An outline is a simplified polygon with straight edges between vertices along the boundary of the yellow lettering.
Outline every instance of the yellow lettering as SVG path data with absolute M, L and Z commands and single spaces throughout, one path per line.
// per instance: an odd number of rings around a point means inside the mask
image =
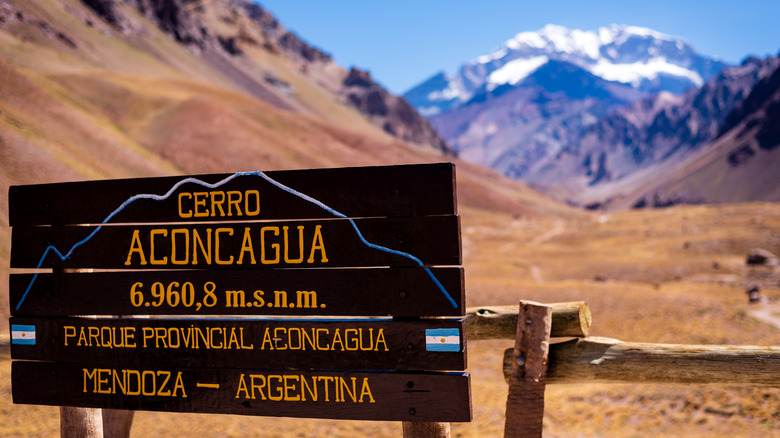
M 346 346 L 346 350 L 351 351 L 358 351 L 358 337 L 357 339 L 358 331 L 355 329 L 346 329 L 345 332 Z M 350 337 L 350 332 L 354 333 L 354 336 Z
M 325 400 L 326 402 L 330 401 L 329 399 L 328 386 L 327 382 L 335 380 L 334 379 L 334 377 L 330 376 L 318 376 L 318 380 L 320 381 L 324 381 L 326 382 L 324 386 L 325 390 Z
M 133 233 L 131 240 L 131 244 L 125 263 L 126 267 L 127 266 L 131 265 L 131 258 L 134 253 L 138 253 L 140 257 L 140 264 L 146 266 L 147 262 L 142 249 L 142 245 L 140 239 L 140 231 L 136 229 Z
M 178 208 L 179 216 L 182 218 L 188 218 L 192 217 L 193 214 L 191 209 L 189 210 L 185 213 L 182 207 L 182 198 L 186 197 L 190 199 L 192 199 L 192 195 L 189 193 L 184 192 L 179 194 L 178 199 Z
M 198 208 L 202 206 L 205 207 L 207 201 L 204 199 L 208 196 L 207 192 L 194 192 L 194 217 L 208 217 L 210 212 L 206 209 L 204 212 Z
M 383 330 L 381 327 L 378 332 L 376 344 L 374 348 L 374 352 L 379 350 L 379 343 L 383 344 L 384 348 L 384 351 L 389 351 L 389 348 L 388 348 L 384 337 Z
M 93 369 L 91 373 L 87 369 L 83 369 L 83 392 L 88 392 L 87 389 L 87 383 L 88 379 L 90 379 L 94 381 L 94 390 L 91 392 L 97 392 L 97 383 L 96 379 L 97 375 L 97 369 Z
M 279 335 L 279 331 L 281 331 L 285 334 L 287 329 L 284 327 L 278 327 L 274 328 L 274 342 L 275 340 L 274 348 L 277 350 L 287 350 L 287 343 L 283 344 L 283 348 L 282 349 L 279 345 L 279 341 L 283 341 L 283 338 Z
M 301 398 L 300 394 L 293 397 L 289 393 L 296 390 L 296 385 L 288 385 L 288 380 L 293 380 L 298 381 L 300 376 L 294 375 L 284 375 L 284 401 L 299 401 Z
M 235 205 L 236 211 L 236 216 L 242 216 L 240 205 L 241 200 L 242 196 L 241 192 L 235 191 L 227 191 L 228 203 L 228 216 L 232 216 L 232 210 Z
M 152 265 L 162 265 L 167 264 L 167 257 L 163 257 L 162 259 L 155 259 L 155 235 L 161 235 L 166 238 L 168 234 L 168 230 L 164 229 L 154 229 L 150 231 L 150 261 Z
M 342 347 L 338 350 L 344 351 L 345 349 L 343 342 L 341 338 L 340 329 L 336 328 L 334 332 L 333 340 L 332 340 L 330 349 L 335 350 L 336 350 L 336 344 L 338 344 Z
M 141 373 L 136 370 L 127 370 L 126 379 L 126 387 L 127 385 L 126 394 L 129 395 L 141 395 L 142 385 Z M 135 380 L 137 384 L 137 391 L 131 391 L 130 389 L 131 375 L 135 376 Z
M 256 389 L 258 391 L 262 400 L 268 400 L 263 392 L 263 388 L 265 388 L 267 383 L 265 376 L 261 375 L 250 375 L 250 379 L 252 399 L 255 398 L 254 394 Z M 255 382 L 255 378 L 261 380 L 261 384 L 256 386 Z
M 302 263 L 304 258 L 304 232 L 303 234 L 304 226 L 302 225 L 297 226 L 299 238 L 298 236 L 298 253 L 299 257 L 296 259 L 291 259 L 289 256 L 289 241 L 288 234 L 289 226 L 283 226 L 284 248 L 284 258 L 286 263 L 297 264 Z
M 189 251 L 190 243 L 189 234 L 187 229 L 172 229 L 171 232 L 171 263 L 178 265 L 185 265 L 189 263 Z M 184 234 L 184 253 L 185 257 L 181 260 L 177 260 L 176 255 L 177 249 L 176 234 Z
M 259 215 L 260 211 L 260 195 L 258 190 L 249 190 L 245 192 L 245 214 L 248 216 L 255 216 Z M 254 195 L 255 200 L 254 203 L 254 209 L 250 211 L 250 195 Z
M 321 225 L 316 225 L 311 249 L 309 259 L 306 261 L 309 263 L 314 263 L 314 259 L 315 251 L 319 249 L 321 253 L 321 262 L 327 264 L 328 260 L 326 255 L 324 243 L 321 231 Z
M 235 397 L 236 398 L 240 398 L 240 394 L 243 392 L 244 394 L 244 398 L 246 399 L 250 399 L 248 398 L 254 399 L 254 396 L 249 394 L 244 377 L 246 375 L 242 373 L 239 378 L 239 382 L 237 391 Z
M 153 371 L 144 370 L 141 375 L 141 380 L 142 394 L 145 396 L 154 396 L 156 391 L 156 375 Z M 149 391 L 148 389 L 146 376 L 151 376 L 152 383 L 151 384 L 151 388 Z
M 197 248 L 200 247 L 201 253 L 205 259 L 205 263 L 209 265 L 212 263 L 212 254 L 211 250 L 212 246 L 212 229 L 207 227 L 206 231 L 207 235 L 207 239 L 205 247 L 201 238 L 197 230 L 195 229 L 192 230 L 193 236 L 193 252 L 192 256 L 193 260 L 193 266 L 198 264 L 197 252 Z
M 375 401 L 372 395 L 367 376 L 363 378 L 363 379 L 360 396 L 359 401 L 361 403 L 363 403 L 363 398 L 366 394 L 369 398 L 369 403 L 375 403 Z
M 220 233 L 228 233 L 229 237 L 233 235 L 233 229 L 229 228 L 217 228 L 215 232 L 215 242 L 216 262 L 217 264 L 224 265 L 232 264 L 234 259 L 232 254 L 228 260 L 222 260 L 220 257 Z
M 76 335 L 76 330 L 75 326 L 64 326 L 64 345 L 67 346 L 68 344 L 68 338 L 77 336 Z
M 245 227 L 245 231 L 240 254 L 238 259 L 237 264 L 243 264 L 243 259 L 245 252 L 248 252 L 250 256 L 250 263 L 255 266 L 256 261 L 252 244 L 251 236 L 249 227 Z
M 108 384 L 111 371 L 110 369 L 98 369 L 97 372 L 98 376 L 96 382 L 96 390 L 95 392 L 103 394 L 111 394 L 111 388 L 107 386 Z M 105 376 L 107 373 L 109 376 Z
M 89 339 L 89 346 L 99 346 L 99 328 L 97 327 L 88 327 Z
M 301 375 L 301 400 L 306 402 L 306 396 L 305 392 L 308 391 L 312 401 L 316 402 L 318 398 L 318 394 L 316 382 L 316 377 L 313 377 L 312 380 L 311 385 L 308 384 L 306 379 Z
M 180 396 L 183 398 L 187 398 L 182 378 L 182 373 L 178 371 L 174 385 L 174 390 L 173 388 L 172 396 L 177 397 L 177 393 L 180 389 L 182 395 Z
M 268 398 L 273 401 L 281 401 L 283 398 L 283 391 L 282 387 L 283 377 L 280 375 L 269 375 L 267 377 L 268 387 L 269 385 L 268 392 Z M 271 380 L 273 379 L 278 380 L 279 384 L 273 387 L 278 390 L 278 395 L 273 395 L 271 391 Z
M 270 328 L 267 327 L 265 330 L 262 343 L 261 345 L 261 349 L 264 350 L 266 349 L 266 344 L 268 344 L 269 348 L 269 350 L 274 350 L 274 346 L 270 334 Z
M 275 252 L 273 260 L 266 257 L 266 250 L 265 235 L 266 231 L 272 231 L 274 236 L 279 236 L 279 227 L 271 226 L 266 227 L 262 227 L 260 232 L 261 242 L 261 260 L 262 264 L 276 264 L 280 262 L 280 245 L 277 243 L 272 244 L 271 247 Z
M 124 330 L 125 342 L 125 346 L 129 348 L 136 348 L 136 344 L 134 340 L 135 334 L 135 327 L 124 327 L 123 330 Z
M 171 391 L 169 390 L 163 391 L 163 388 L 165 388 L 170 378 L 171 373 L 168 371 L 157 371 L 157 376 L 163 376 L 165 380 L 161 383 L 157 392 L 158 397 L 159 396 L 171 396 Z
M 155 338 L 154 337 L 154 328 L 150 327 L 142 327 L 143 344 L 143 348 L 147 348 L 147 340 Z
M 211 195 L 211 211 L 213 216 L 217 216 L 215 215 L 218 208 L 221 217 L 225 217 L 225 213 L 223 209 L 223 204 L 225 200 L 225 193 L 222 191 L 215 191 L 210 193 Z

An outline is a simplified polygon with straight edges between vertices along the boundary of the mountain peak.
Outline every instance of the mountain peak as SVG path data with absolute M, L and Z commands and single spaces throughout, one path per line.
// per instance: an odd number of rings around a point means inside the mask
M 715 59 L 698 54 L 688 42 L 681 38 L 668 35 L 649 28 L 619 24 L 614 24 L 593 30 L 569 29 L 561 25 L 549 24 L 537 31 L 520 32 L 496 49 L 463 65 L 457 75 L 437 76 L 437 80 L 427 80 L 405 94 L 406 99 L 423 114 L 434 115 L 465 105 L 477 93 L 505 86 L 520 86 L 523 79 L 548 62 L 554 60 L 571 63 L 605 80 L 631 86 L 643 93 L 666 91 L 678 94 L 692 87 L 701 86 L 706 80 L 727 65 Z

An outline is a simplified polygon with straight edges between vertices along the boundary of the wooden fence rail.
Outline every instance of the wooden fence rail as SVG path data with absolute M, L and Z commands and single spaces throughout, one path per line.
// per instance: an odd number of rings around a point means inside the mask
M 667 383 L 737 385 L 771 387 L 780 387 L 780 347 L 659 344 L 622 342 L 615 339 L 592 337 L 550 345 L 547 382 L 551 384 L 558 383 Z M 511 372 L 513 348 L 504 352 L 504 374 L 508 381 Z

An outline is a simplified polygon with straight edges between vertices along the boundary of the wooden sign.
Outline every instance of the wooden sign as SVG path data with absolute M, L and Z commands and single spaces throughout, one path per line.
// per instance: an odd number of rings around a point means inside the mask
M 471 413 L 468 374 L 441 372 L 466 369 L 464 320 L 420 317 L 458 317 L 466 313 L 459 220 L 456 209 L 454 165 L 442 164 L 224 174 L 69 183 L 10 187 L 9 214 L 12 231 L 11 267 L 36 271 L 10 274 L 10 285 L 14 402 L 109 408 L 327 418 L 421 421 L 470 421 Z M 169 315 L 168 319 L 119 318 L 73 319 L 70 315 Z M 255 316 L 251 319 L 209 319 L 205 316 Z M 375 318 L 311 319 L 320 316 L 371 317 Z
M 13 403 L 60 405 L 117 409 L 341 419 L 401 421 L 471 421 L 469 373 L 408 374 L 389 372 L 318 371 L 197 368 L 152 367 L 132 365 L 114 367 L 96 363 L 86 364 L 16 361 L 12 363 Z
M 122 365 L 142 360 L 145 366 L 225 367 L 267 369 L 322 369 L 325 363 L 329 369 L 426 370 L 465 370 L 466 356 L 463 319 L 398 321 L 369 319 L 348 320 L 144 319 L 86 319 L 82 318 L 38 319 L 14 317 L 10 321 L 12 334 L 16 334 L 12 341 L 12 356 L 17 359 L 65 362 L 93 362 L 105 365 Z
M 151 271 L 76 273 L 10 274 L 10 289 L 11 314 L 17 316 L 112 315 L 280 315 L 301 316 L 324 315 L 353 316 L 461 316 L 465 306 L 465 296 L 463 292 L 463 269 L 459 267 L 424 268 L 305 269 L 234 270 L 220 273 L 205 270 L 191 271 Z M 452 305 L 434 280 L 435 278 L 457 305 Z

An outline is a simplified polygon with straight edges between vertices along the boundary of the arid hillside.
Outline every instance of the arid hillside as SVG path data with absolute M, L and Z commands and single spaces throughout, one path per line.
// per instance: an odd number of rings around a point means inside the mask
M 452 161 L 458 164 L 458 191 L 462 207 L 502 211 L 520 215 L 548 212 L 575 213 L 521 185 L 480 168 L 457 161 L 435 136 L 416 137 L 404 130 L 416 126 L 416 118 L 395 110 L 396 99 L 371 81 L 368 75 L 342 69 L 326 55 L 306 45 L 260 9 L 242 1 L 162 2 L 187 8 L 187 19 L 208 29 L 200 44 L 155 19 L 149 19 L 128 3 L 109 2 L 124 19 L 115 22 L 97 13 L 88 2 L 75 0 L 15 2 L 0 1 L 0 189 L 6 194 L 10 185 L 98 179 L 246 171 Z M 7 273 L 10 237 L 6 195 L 0 198 L 0 271 Z M 385 106 L 384 118 L 360 107 L 363 98 Z M 226 47 L 220 42 L 234 34 L 242 36 Z M 1 282 L 0 297 L 7 297 L 7 282 Z

